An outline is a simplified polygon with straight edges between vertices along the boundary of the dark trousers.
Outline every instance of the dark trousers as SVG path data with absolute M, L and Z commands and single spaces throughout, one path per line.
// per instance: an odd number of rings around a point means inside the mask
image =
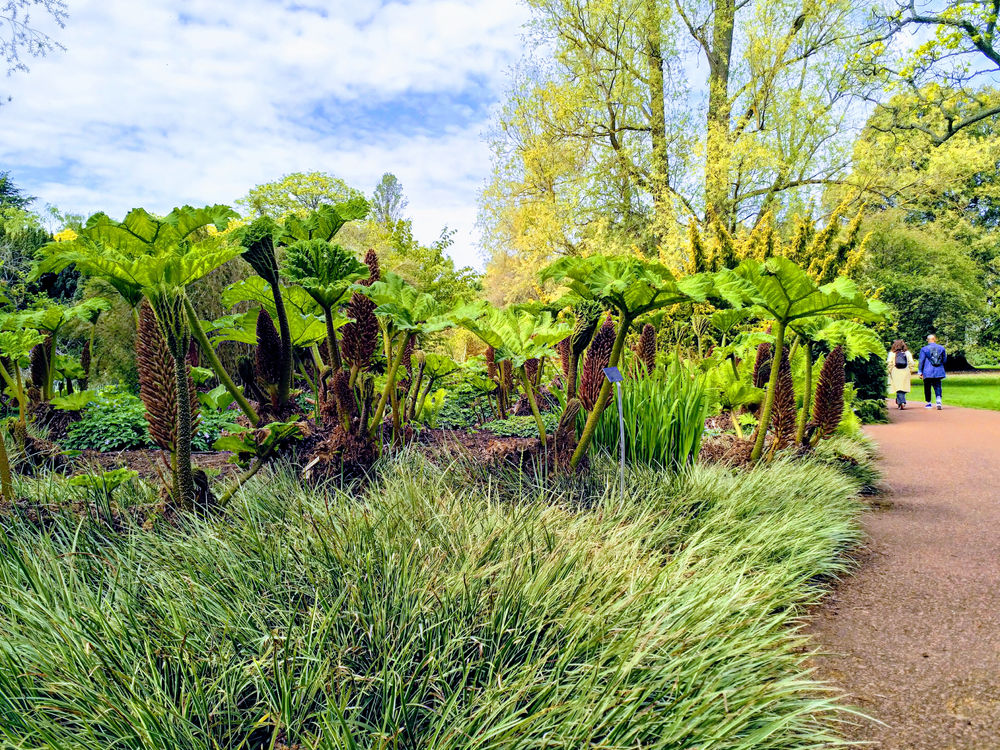
M 929 403 L 932 401 L 931 393 L 933 388 L 934 393 L 939 400 L 942 396 L 942 378 L 936 377 L 924 377 L 923 381 L 925 401 Z

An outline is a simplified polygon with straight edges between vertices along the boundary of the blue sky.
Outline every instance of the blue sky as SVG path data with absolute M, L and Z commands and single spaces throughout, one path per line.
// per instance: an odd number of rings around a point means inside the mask
M 492 109 L 502 96 L 508 70 L 522 55 L 522 27 L 528 11 L 514 0 L 414 0 L 390 3 L 364 0 L 71 0 L 68 28 L 53 33 L 67 50 L 31 64 L 31 72 L 4 80 L 3 87 L 14 99 L 0 109 L 0 170 L 10 170 L 16 182 L 43 201 L 80 214 L 103 210 L 117 216 L 136 205 L 160 212 L 182 203 L 232 202 L 254 185 L 293 171 L 319 170 L 333 173 L 369 193 L 383 172 L 393 171 L 403 183 L 418 238 L 431 242 L 445 225 L 458 229 L 452 255 L 461 263 L 481 265 L 476 227 L 476 196 L 489 171 L 489 151 L 483 139 Z

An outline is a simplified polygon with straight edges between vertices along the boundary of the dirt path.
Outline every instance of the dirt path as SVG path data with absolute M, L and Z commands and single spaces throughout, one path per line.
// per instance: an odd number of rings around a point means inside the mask
M 901 412 L 891 407 L 892 423 L 866 429 L 880 445 L 886 482 L 891 489 L 886 509 L 871 512 L 864 521 L 869 540 L 856 574 L 842 582 L 817 615 L 811 627 L 820 648 L 830 654 L 817 660 L 818 676 L 846 691 L 852 704 L 885 724 L 865 722 L 848 730 L 850 739 L 873 741 L 872 747 L 896 750 L 1000 750 L 1000 412 L 952 408 L 925 410 L 920 402 Z

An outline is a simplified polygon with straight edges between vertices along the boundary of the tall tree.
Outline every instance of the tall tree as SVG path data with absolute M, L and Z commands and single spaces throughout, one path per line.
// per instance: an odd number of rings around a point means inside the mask
M 548 256 L 637 249 L 651 255 L 677 232 L 677 220 L 717 218 L 730 231 L 740 222 L 756 223 L 770 209 L 840 178 L 849 161 L 851 105 L 864 87 L 876 84 L 859 76 L 860 63 L 879 51 L 866 45 L 870 32 L 858 0 L 821 0 L 806 6 L 789 0 L 527 0 L 534 11 L 535 54 L 517 74 L 493 136 L 494 176 L 481 197 L 486 243 L 500 254 L 526 251 Z
M 904 96 L 879 105 L 890 118 L 895 128 L 922 132 L 936 145 L 943 144 L 964 130 L 1000 114 L 1000 92 L 995 87 L 1000 68 L 1000 52 L 997 23 L 1000 18 L 1000 2 L 994 0 L 939 0 L 918 6 L 914 0 L 900 0 L 886 19 L 888 37 L 904 38 L 901 52 L 876 69 L 877 73 L 887 77 L 889 85 Z M 923 43 L 913 48 L 908 31 L 933 33 Z
M 408 200 L 404 197 L 402 185 L 393 173 L 384 173 L 376 187 L 371 200 L 371 219 L 387 227 L 391 227 L 403 220 L 403 212 L 408 204 Z
M 304 216 L 324 205 L 335 205 L 363 197 L 363 195 L 340 178 L 325 172 L 314 171 L 289 173 L 278 180 L 259 185 L 250 190 L 247 195 L 236 202 L 246 209 L 255 217 L 267 216 L 275 220 L 281 220 L 290 215 Z

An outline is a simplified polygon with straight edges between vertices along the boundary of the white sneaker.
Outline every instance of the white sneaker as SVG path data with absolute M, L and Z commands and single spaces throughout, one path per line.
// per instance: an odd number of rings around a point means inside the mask
M 936 406 L 937 410 L 942 410 L 942 402 L 939 398 L 936 403 Z

